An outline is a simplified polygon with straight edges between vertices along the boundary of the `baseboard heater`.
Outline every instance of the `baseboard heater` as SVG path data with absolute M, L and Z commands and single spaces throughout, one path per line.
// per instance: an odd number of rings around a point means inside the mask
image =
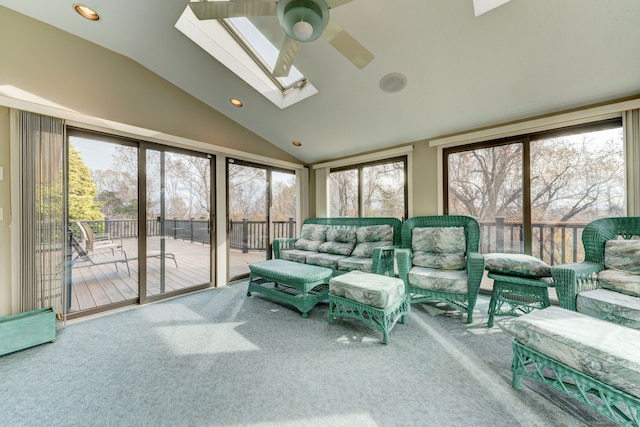
M 55 310 L 51 307 L 0 317 L 0 356 L 5 354 L 10 353 L 48 342 L 54 342 L 56 335 L 56 315 Z

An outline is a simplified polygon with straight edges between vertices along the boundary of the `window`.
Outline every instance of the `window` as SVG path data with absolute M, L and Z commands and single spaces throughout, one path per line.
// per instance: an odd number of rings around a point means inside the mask
M 218 61 L 224 65 L 264 96 L 280 108 L 283 109 L 317 93 L 315 87 L 293 66 L 290 75 L 285 78 L 277 78 L 272 75 L 272 71 L 279 53 L 279 47 L 274 46 L 247 18 L 234 18 L 222 20 L 198 20 L 188 5 L 174 26 Z
M 406 169 L 407 158 L 404 156 L 376 162 L 331 169 L 329 182 L 330 190 L 330 215 L 337 217 L 394 217 L 406 220 L 407 214 L 407 190 Z
M 597 218 L 625 215 L 625 188 L 623 131 L 620 118 L 588 125 L 459 147 L 444 149 L 445 185 L 445 208 L 447 214 L 467 214 L 479 219 L 482 229 L 482 253 L 499 252 L 530 253 L 551 264 L 582 261 L 581 232 L 587 223 Z

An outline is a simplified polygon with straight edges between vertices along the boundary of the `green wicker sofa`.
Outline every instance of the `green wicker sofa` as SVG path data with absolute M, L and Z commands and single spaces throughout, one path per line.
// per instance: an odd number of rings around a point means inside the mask
M 588 224 L 583 231 L 582 238 L 585 251 L 585 262 L 566 264 L 552 267 L 551 271 L 561 307 L 636 329 L 640 329 L 640 239 L 640 217 L 617 217 L 596 220 Z
M 407 219 L 402 226 L 402 239 L 401 248 L 396 250 L 396 254 L 399 276 L 404 281 L 412 303 L 431 301 L 443 302 L 467 314 L 467 323 L 471 323 L 473 312 L 477 299 L 484 269 L 484 258 L 479 252 L 480 229 L 477 220 L 469 216 L 457 215 L 446 215 L 444 216 L 420 216 Z
M 304 221 L 299 238 L 278 238 L 273 241 L 274 258 L 331 268 L 333 272 L 332 277 L 352 271 L 360 271 L 394 276 L 394 248 L 399 247 L 401 240 L 401 222 L 398 218 L 384 217 L 341 217 L 339 218 L 309 218 Z

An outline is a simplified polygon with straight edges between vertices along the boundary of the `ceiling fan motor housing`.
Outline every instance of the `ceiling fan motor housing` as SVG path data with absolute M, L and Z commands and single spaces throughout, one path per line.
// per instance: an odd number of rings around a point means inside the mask
M 313 41 L 320 37 L 329 20 L 329 8 L 324 0 L 280 0 L 277 5 L 277 16 L 282 27 L 289 37 L 300 42 L 308 42 Z M 311 33 L 307 38 L 299 37 L 300 31 L 294 31 L 294 26 L 302 21 L 310 25 L 312 29 Z

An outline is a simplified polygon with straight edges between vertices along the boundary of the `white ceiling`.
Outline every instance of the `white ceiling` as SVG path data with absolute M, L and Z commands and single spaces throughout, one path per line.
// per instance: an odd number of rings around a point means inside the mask
M 473 0 L 356 0 L 332 10 L 331 16 L 375 55 L 373 62 L 360 71 L 322 39 L 300 46 L 294 65 L 319 89 L 319 93 L 282 111 L 198 47 L 173 26 L 188 3 L 184 0 L 87 0 L 83 3 L 99 11 L 102 21 L 90 22 L 81 18 L 73 11 L 74 0 L 0 0 L 0 4 L 127 56 L 306 163 L 312 163 L 443 135 L 640 94 L 640 0 L 513 0 L 482 16 L 474 17 Z M 401 72 L 409 78 L 407 88 L 391 95 L 379 90 L 379 79 L 391 72 Z M 275 16 L 253 20 L 270 37 L 281 37 Z M 234 109 L 227 100 L 239 97 L 246 107 Z M 290 143 L 296 139 L 304 144 L 299 149 Z

